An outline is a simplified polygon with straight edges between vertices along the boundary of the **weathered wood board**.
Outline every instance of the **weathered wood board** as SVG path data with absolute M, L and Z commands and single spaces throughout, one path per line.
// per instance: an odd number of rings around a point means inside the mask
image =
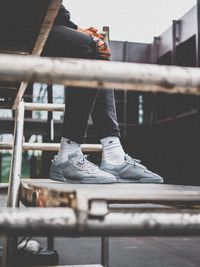
M 93 200 L 104 200 L 110 203 L 148 203 L 174 205 L 200 205 L 200 187 L 196 186 L 169 185 L 165 184 L 110 184 L 104 185 L 100 184 L 96 185 L 78 184 L 67 184 L 46 179 L 21 179 L 21 191 L 20 198 L 24 205 L 42 207 L 70 207 L 80 209 L 87 209 L 89 204 Z

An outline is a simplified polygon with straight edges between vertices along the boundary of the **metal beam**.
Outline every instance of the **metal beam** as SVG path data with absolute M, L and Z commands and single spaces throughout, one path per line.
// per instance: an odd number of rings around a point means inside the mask
M 197 15 L 196 13 L 197 19 L 197 26 L 196 33 L 197 31 L 196 38 L 196 67 L 200 67 L 200 0 L 197 0 Z
M 27 103 L 26 101 L 25 106 L 25 110 L 34 111 L 32 110 L 37 111 L 56 111 L 54 112 L 60 111 L 64 111 L 65 109 L 65 104 L 60 104 L 44 103 Z
M 125 89 L 135 91 L 158 92 L 192 94 L 200 94 L 200 70 L 195 68 L 191 68 L 172 66 L 163 66 L 144 64 L 111 62 L 77 59 L 60 59 L 42 58 L 30 56 L 4 55 L 0 55 L 0 80 L 17 81 L 24 80 L 24 81 L 48 83 L 49 84 L 55 83 L 62 84 L 66 86 L 78 86 L 92 88 L 100 87 L 101 88 L 108 88 Z
M 200 188 L 195 186 L 181 186 L 161 184 L 151 184 L 119 183 L 107 185 L 99 184 L 97 190 L 97 185 L 93 184 L 73 184 L 59 183 L 55 181 L 47 179 L 22 179 L 21 184 L 20 199 L 25 205 L 43 207 L 61 207 L 68 206 L 82 210 L 87 211 L 89 204 L 91 214 L 106 213 L 107 209 L 107 203 L 129 203 L 127 204 L 136 203 L 142 203 L 166 204 L 174 206 L 179 205 L 196 206 L 200 206 Z
M 24 144 L 23 142 L 23 150 L 27 151 L 28 150 L 48 151 L 58 151 L 60 146 L 60 144 L 58 143 L 29 143 L 25 142 Z M 102 150 L 102 145 L 98 144 L 85 144 L 81 145 L 82 152 L 101 152 Z M 0 142 L 0 147 L 1 151 L 3 149 L 9 150 L 13 149 L 13 144 L 8 142 Z
M 62 0 L 51 0 L 48 2 L 50 2 L 48 7 L 47 12 L 45 16 L 41 27 L 40 32 L 38 36 L 32 52 L 33 55 L 40 55 L 42 51 L 47 39 L 53 25 L 55 19 L 57 15 L 59 10 L 62 3 Z
M 176 56 L 177 48 L 178 43 L 179 45 L 180 37 L 180 25 L 181 25 L 179 20 L 173 20 L 172 31 L 172 36 L 173 34 L 172 39 L 172 65 L 178 65 L 176 64 L 176 60 L 177 54 Z
M 22 100 L 16 110 L 15 125 L 14 136 L 14 140 L 12 146 L 13 146 L 13 150 L 11 163 L 11 167 L 9 181 L 9 186 L 7 202 L 7 206 L 13 208 L 18 207 L 19 203 L 19 194 L 20 182 L 21 172 L 22 152 L 23 137 L 24 121 L 24 103 Z
M 153 45 L 152 50 L 152 63 L 155 64 L 157 63 L 158 55 L 159 46 L 160 42 L 160 38 L 158 37 L 154 37 Z
M 117 211 L 111 211 L 103 217 L 87 217 L 87 213 L 84 221 L 79 221 L 79 212 L 69 208 L 46 208 L 8 209 L 4 208 L 0 210 L 0 236 L 13 234 L 22 235 L 29 234 L 37 236 L 45 236 L 54 233 L 54 236 L 100 236 L 104 235 L 111 236 L 134 236 L 194 236 L 200 236 L 200 210 L 166 211 L 168 210 L 153 212 L 141 210 L 134 211 L 128 210 L 123 212 Z
M 61 265 L 63 266 L 59 265 L 53 266 L 52 265 L 49 267 L 105 267 L 102 265 L 98 265 L 94 264 L 96 265 L 93 264 L 91 265 Z M 45 266 L 37 266 L 38 267 L 47 267 Z M 32 266 L 32 267 L 36 267 L 36 266 Z
M 38 36 L 32 52 L 33 55 L 40 55 L 42 51 L 47 39 L 56 17 L 60 7 L 62 3 L 62 0 L 50 0 L 50 1 L 47 12 L 45 16 L 41 27 L 40 32 Z M 22 98 L 27 87 L 29 81 L 25 82 L 22 80 L 20 81 L 23 81 L 20 86 L 19 90 L 16 97 L 12 108 L 15 109 L 19 103 Z

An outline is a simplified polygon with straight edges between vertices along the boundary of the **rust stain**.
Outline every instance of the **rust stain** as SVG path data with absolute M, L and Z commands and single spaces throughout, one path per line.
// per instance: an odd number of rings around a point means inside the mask
M 165 79 L 163 79 L 160 83 L 159 85 L 162 87 L 166 88 L 167 89 L 171 89 L 175 88 L 175 84 L 169 82 Z

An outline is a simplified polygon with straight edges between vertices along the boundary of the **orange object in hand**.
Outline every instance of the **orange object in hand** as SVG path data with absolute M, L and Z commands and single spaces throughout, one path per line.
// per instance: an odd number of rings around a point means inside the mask
M 86 29 L 78 28 L 77 30 L 80 32 L 87 34 L 87 35 L 96 37 L 102 40 L 104 39 L 104 36 L 100 34 L 99 34 L 97 29 L 93 27 L 91 27 Z
M 111 51 L 108 45 L 107 44 L 107 43 L 96 37 L 93 37 L 93 39 L 96 43 L 97 48 L 99 56 L 100 56 L 100 58 L 104 59 L 109 60 L 111 56 Z
M 78 31 L 86 34 L 92 37 L 96 44 L 98 53 L 99 54 L 99 58 L 107 60 L 109 60 L 111 56 L 111 51 L 106 42 L 103 41 L 104 37 L 103 35 L 99 34 L 97 29 L 93 27 L 91 27 L 87 29 L 83 29 L 79 28 L 77 29 Z

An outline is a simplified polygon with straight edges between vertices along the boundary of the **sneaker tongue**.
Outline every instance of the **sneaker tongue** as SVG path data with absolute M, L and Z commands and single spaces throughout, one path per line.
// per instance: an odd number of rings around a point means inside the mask
M 72 154 L 68 155 L 68 159 L 70 159 L 78 157 L 83 156 L 82 152 L 78 152 L 80 151 L 76 152 Z

